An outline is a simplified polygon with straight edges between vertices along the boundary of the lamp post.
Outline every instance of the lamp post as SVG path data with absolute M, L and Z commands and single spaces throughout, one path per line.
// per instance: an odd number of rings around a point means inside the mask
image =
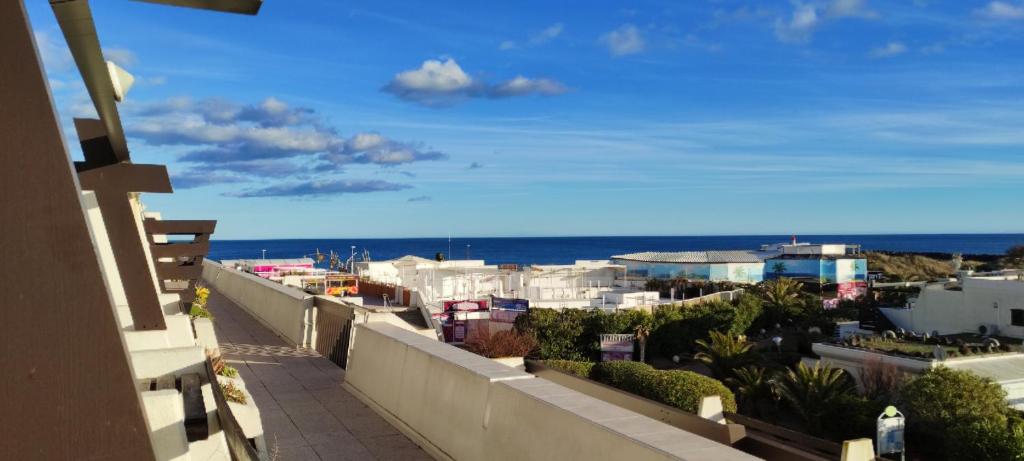
M 262 249 L 262 254 L 261 259 L 266 259 L 266 249 Z

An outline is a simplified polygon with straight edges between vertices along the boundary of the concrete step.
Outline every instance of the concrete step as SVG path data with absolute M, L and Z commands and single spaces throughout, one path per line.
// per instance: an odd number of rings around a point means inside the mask
M 184 422 L 183 402 L 178 391 L 174 389 L 155 390 L 141 393 L 145 415 L 150 428 L 150 437 L 157 460 L 164 461 L 191 461 L 189 444 L 187 440 Z

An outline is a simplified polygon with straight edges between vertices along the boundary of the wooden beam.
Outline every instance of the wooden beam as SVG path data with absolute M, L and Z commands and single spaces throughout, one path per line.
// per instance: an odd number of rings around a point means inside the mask
M 217 222 L 216 220 L 161 220 L 150 218 L 144 220 L 144 227 L 146 232 L 151 234 L 166 235 L 185 235 L 210 234 L 214 233 Z
M 158 165 L 137 165 L 123 162 L 79 172 L 79 179 L 84 190 L 93 190 L 111 243 L 118 271 L 125 291 L 135 331 L 166 329 L 163 311 L 154 281 L 155 277 L 150 269 L 143 241 L 139 233 L 136 214 L 128 197 L 129 192 L 171 192 L 171 186 L 165 167 Z
M 209 242 L 177 242 L 173 243 L 157 243 L 150 246 L 152 258 L 183 258 L 181 257 L 193 258 L 197 256 L 205 256 L 209 251 Z
M 154 460 L 154 452 L 112 302 L 88 228 L 79 190 L 33 37 L 33 31 L 21 1 L 0 1 L 0 132 L 0 261 L 12 268 L 0 277 L 0 366 L 5 372 L 0 384 L 0 460 L 60 460 L 69 459 Z
M 114 95 L 114 89 L 99 41 L 89 6 L 88 0 L 50 0 L 51 6 L 79 71 L 108 137 L 113 154 L 118 161 L 128 161 L 129 153 Z
M 160 280 L 198 280 L 201 276 L 202 272 L 202 268 L 201 264 L 180 265 L 176 263 L 166 262 L 157 262 L 156 267 L 157 275 Z
M 262 5 L 262 0 L 134 0 L 136 1 L 200 9 L 231 13 L 251 15 L 256 15 Z

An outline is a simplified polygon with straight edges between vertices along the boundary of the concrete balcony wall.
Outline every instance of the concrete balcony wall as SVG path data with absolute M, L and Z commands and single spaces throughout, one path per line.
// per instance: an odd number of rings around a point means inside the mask
M 729 447 L 698 436 L 454 347 L 388 324 L 368 323 L 357 326 L 345 386 L 439 459 L 473 460 L 478 459 L 611 459 L 650 460 L 689 459 L 752 460 L 756 458 Z

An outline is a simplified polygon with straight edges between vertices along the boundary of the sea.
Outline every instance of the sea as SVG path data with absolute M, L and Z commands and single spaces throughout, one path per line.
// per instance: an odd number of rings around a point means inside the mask
M 343 260 L 348 258 L 354 246 L 358 261 L 367 253 L 371 260 L 384 260 L 409 255 L 415 255 L 433 259 L 437 253 L 444 253 L 447 259 L 483 259 L 489 264 L 570 264 L 577 260 L 605 260 L 614 255 L 646 251 L 681 251 L 758 249 L 763 244 L 791 241 L 791 235 L 761 235 L 757 236 L 633 236 L 551 237 L 437 238 L 371 239 L 364 238 L 329 239 L 212 240 L 209 257 L 214 260 L 269 258 L 297 258 L 332 251 L 341 254 Z M 896 235 L 799 235 L 799 242 L 860 244 L 864 250 L 921 253 L 962 253 L 966 255 L 1000 255 L 1014 245 L 1024 245 L 1024 234 L 900 234 Z

